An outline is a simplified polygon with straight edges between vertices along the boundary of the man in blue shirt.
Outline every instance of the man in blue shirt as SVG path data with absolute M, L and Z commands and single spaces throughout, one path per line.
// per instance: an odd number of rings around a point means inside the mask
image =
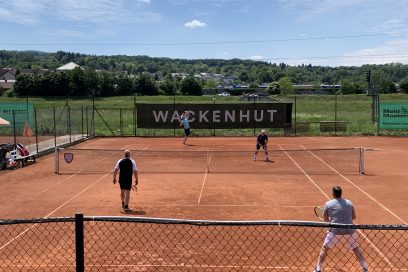
M 183 144 L 186 144 L 187 139 L 190 134 L 191 134 L 190 129 L 189 121 L 188 119 L 189 115 L 188 111 L 186 111 L 181 115 L 180 120 L 181 118 L 180 125 L 180 126 L 184 128 L 184 139 Z

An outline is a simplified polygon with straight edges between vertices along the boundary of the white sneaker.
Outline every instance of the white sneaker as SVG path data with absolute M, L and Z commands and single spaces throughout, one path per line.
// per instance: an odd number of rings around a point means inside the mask
M 255 161 L 256 160 L 256 156 L 253 156 L 253 160 Z

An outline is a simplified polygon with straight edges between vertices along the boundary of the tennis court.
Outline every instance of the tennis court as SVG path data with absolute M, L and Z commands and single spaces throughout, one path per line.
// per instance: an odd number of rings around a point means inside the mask
M 0 195 L 1 199 L 0 218 L 6 219 L 27 218 L 43 218 L 72 216 L 77 212 L 83 212 L 85 216 L 121 216 L 188 219 L 193 220 L 225 220 L 229 221 L 270 220 L 286 220 L 317 221 L 312 207 L 321 206 L 330 198 L 332 185 L 341 185 L 344 197 L 352 200 L 357 212 L 356 224 L 408 224 L 408 210 L 405 200 L 407 193 L 408 171 L 405 160 L 408 155 L 408 144 L 406 138 L 390 137 L 313 137 L 291 138 L 271 137 L 268 147 L 271 152 L 271 162 L 267 162 L 261 149 L 256 161 L 251 160 L 255 144 L 255 138 L 190 138 L 187 145 L 183 145 L 181 138 L 96 138 L 77 145 L 71 150 L 75 157 L 70 165 L 59 159 L 59 174 L 54 173 L 56 160 L 54 154 L 38 159 L 36 164 L 14 171 L 0 172 Z M 122 213 L 118 186 L 112 184 L 112 172 L 114 164 L 122 155 L 123 149 L 130 149 L 139 169 L 139 192 L 132 192 L 130 205 L 135 211 L 126 214 Z M 267 270 L 304 271 L 307 267 L 296 265 L 296 261 L 283 258 L 286 265 L 257 266 Z M 158 264 L 137 266 L 140 271 L 171 270 L 171 266 L 162 267 Z M 323 236 L 308 244 L 316 248 L 316 255 L 311 256 L 310 267 L 314 265 Z M 364 175 L 359 174 L 360 147 L 371 149 L 364 152 Z M 227 265 L 218 260 L 216 267 L 221 271 L 244 271 Z M 135 266 L 119 266 L 130 261 L 115 262 L 118 271 L 125 271 Z M 198 271 L 213 271 L 210 261 L 208 266 L 192 265 Z M 393 267 L 406 272 L 407 264 L 394 262 Z M 14 245 L 2 239 L 2 251 Z M 271 235 L 260 228 L 258 237 L 267 237 Z M 115 228 L 126 229 L 126 224 L 121 224 Z M 390 266 L 379 257 L 384 267 Z M 102 227 L 97 233 L 103 237 Z M 256 251 L 255 240 L 251 247 Z M 61 155 L 69 150 L 60 150 Z M 112 239 L 111 244 L 120 243 Z M 169 233 L 176 237 L 178 233 Z M 15 236 L 21 235 L 17 230 Z M 160 238 L 166 240 L 167 235 Z M 211 256 L 211 252 L 203 253 Z

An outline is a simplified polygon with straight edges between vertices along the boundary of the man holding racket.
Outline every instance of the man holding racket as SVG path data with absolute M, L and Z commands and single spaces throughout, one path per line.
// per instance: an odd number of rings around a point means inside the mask
M 256 158 L 258 151 L 262 145 L 263 150 L 265 151 L 266 161 L 269 161 L 269 157 L 267 147 L 268 139 L 268 135 L 267 137 L 266 132 L 263 128 L 260 133 L 257 137 L 256 148 L 256 150 L 253 156 L 253 160 L 256 160 Z
M 191 134 L 190 130 L 189 119 L 189 115 L 188 111 L 185 111 L 180 117 L 180 127 L 183 127 L 184 129 L 184 139 L 183 144 L 186 144 L 187 139 L 190 135 Z
M 339 242 L 343 241 L 348 249 L 353 251 L 358 261 L 360 262 L 363 272 L 368 272 L 368 270 L 364 256 L 359 247 L 356 231 L 355 229 L 337 228 L 330 228 L 327 234 L 320 252 L 318 262 L 314 272 L 320 272 L 324 261 L 329 250 L 335 246 Z M 333 199 L 325 203 L 323 215 L 324 221 L 332 223 L 345 224 L 353 224 L 353 222 L 356 218 L 356 214 L 352 202 L 349 200 L 342 198 L 342 190 L 340 186 L 334 186 L 332 189 L 333 195 Z
M 130 191 L 132 188 L 132 174 L 135 178 L 135 184 L 133 188 L 135 190 L 137 190 L 138 180 L 138 175 L 136 163 L 133 159 L 130 159 L 131 152 L 128 150 L 124 150 L 124 158 L 118 160 L 118 162 L 116 163 L 113 175 L 113 184 L 116 184 L 117 180 L 116 179 L 117 174 L 119 171 L 119 183 L 121 191 L 122 208 L 126 212 L 132 211 L 129 207 L 130 195 Z

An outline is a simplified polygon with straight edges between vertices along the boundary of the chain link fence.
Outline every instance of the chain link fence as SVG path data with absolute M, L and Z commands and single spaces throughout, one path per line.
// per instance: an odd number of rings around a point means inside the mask
M 317 262 L 320 249 L 329 227 L 333 229 L 344 228 L 356 230 L 359 246 L 365 258 L 369 271 L 408 271 L 408 225 L 339 225 L 323 223 L 292 221 L 214 221 L 163 219 L 130 217 L 84 217 L 80 213 L 75 217 L 0 221 L 0 271 L 7 271 L 303 271 L 313 271 Z M 323 271 L 362 271 L 360 264 L 345 244 L 339 243 L 330 250 L 323 267 Z
M 94 136 L 182 136 L 183 132 L 176 121 L 172 129 L 151 129 L 137 127 L 138 116 L 137 111 L 139 105 L 151 101 L 135 96 L 120 102 L 111 104 L 86 98 L 80 103 L 76 100 L 67 100 L 49 108 L 36 108 L 32 102 L 22 103 L 19 110 L 7 110 L 9 125 L 0 126 L 0 143 L 21 144 L 28 146 L 31 153 L 40 154 L 50 152 L 56 147 L 73 144 Z M 190 105 L 199 103 L 208 104 L 216 108 L 224 103 L 230 103 L 236 107 L 245 104 L 253 104 L 255 110 L 258 103 L 292 103 L 291 123 L 284 124 L 281 128 L 266 129 L 268 134 L 272 136 L 349 135 L 406 135 L 407 131 L 403 129 L 397 130 L 383 130 L 378 125 L 378 107 L 369 96 L 307 95 L 294 95 L 282 97 L 276 102 L 270 97 L 258 96 L 260 97 L 243 96 L 241 100 L 216 100 L 216 96 L 202 97 L 202 101 L 189 102 L 186 97 L 168 97 L 153 103 L 160 104 L 169 104 L 187 109 Z M 256 136 L 261 128 L 259 124 L 254 124 L 246 128 L 222 128 L 215 125 L 208 128 L 197 128 L 192 122 L 192 136 Z M 389 96 L 381 97 L 381 102 L 394 102 Z M 27 124 L 29 130 L 25 129 Z M 4 117 L 0 111 L 0 116 Z

